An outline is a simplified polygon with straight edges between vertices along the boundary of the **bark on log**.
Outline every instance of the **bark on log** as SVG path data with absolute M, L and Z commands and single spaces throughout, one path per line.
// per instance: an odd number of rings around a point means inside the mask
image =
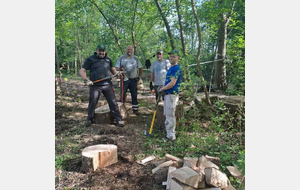
M 89 172 L 94 171 L 98 168 L 102 168 L 117 162 L 118 161 L 117 152 L 117 145 L 107 144 L 105 145 L 95 145 L 84 148 L 82 152 L 82 171 L 86 173 Z
M 158 105 L 157 110 L 155 122 L 156 125 L 159 125 L 163 128 L 161 129 L 165 129 L 165 116 L 163 114 L 164 107 L 164 103 L 162 102 L 161 101 Z M 181 126 L 183 125 L 178 122 L 180 118 L 182 118 L 184 114 L 184 110 L 183 103 L 182 101 L 178 101 L 178 106 L 177 104 L 175 113 L 176 121 L 176 126 Z
M 97 124 L 102 124 L 113 123 L 114 118 L 113 117 L 111 114 L 108 103 L 106 105 L 96 108 L 94 118 L 94 122 Z M 117 102 L 122 119 L 124 119 L 128 117 L 128 113 L 126 109 L 125 105 L 120 102 Z

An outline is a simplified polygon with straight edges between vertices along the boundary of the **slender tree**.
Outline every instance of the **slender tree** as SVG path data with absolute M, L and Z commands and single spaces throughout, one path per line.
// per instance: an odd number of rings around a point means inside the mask
M 175 49 L 174 41 L 170 28 L 169 24 L 163 12 L 162 11 L 161 7 L 158 1 L 159 0 L 154 0 L 161 16 L 163 20 L 167 30 L 168 35 L 170 39 L 171 48 L 174 49 Z
M 210 99 L 208 94 L 205 82 L 202 71 L 200 64 L 200 60 L 201 44 L 201 31 L 198 18 L 197 13 L 195 9 L 194 0 L 191 0 L 191 4 L 195 19 L 196 19 L 197 32 L 198 36 L 198 48 L 196 57 L 197 65 L 198 70 L 201 81 L 202 82 L 205 94 L 207 103 L 210 105 L 211 105 Z
M 183 29 L 181 16 L 180 11 L 180 7 L 179 0 L 176 0 L 176 6 L 178 18 L 180 29 L 180 33 L 181 39 L 182 49 L 184 57 L 186 57 L 186 51 L 185 44 L 184 33 Z

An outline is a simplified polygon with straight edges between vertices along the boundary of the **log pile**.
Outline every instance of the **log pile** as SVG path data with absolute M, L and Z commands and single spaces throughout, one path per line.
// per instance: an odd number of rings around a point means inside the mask
M 169 154 L 166 154 L 165 160 L 160 162 L 152 171 L 156 180 L 158 175 L 167 181 L 162 181 L 162 184 L 165 185 L 167 190 L 193 190 L 197 189 L 210 190 L 236 190 L 231 184 L 226 174 L 219 170 L 220 164 L 220 158 L 208 156 L 209 155 L 198 157 L 185 157 L 182 159 L 176 157 Z M 236 166 L 234 167 L 228 166 L 227 168 L 233 176 L 239 178 L 244 177 L 237 168 Z

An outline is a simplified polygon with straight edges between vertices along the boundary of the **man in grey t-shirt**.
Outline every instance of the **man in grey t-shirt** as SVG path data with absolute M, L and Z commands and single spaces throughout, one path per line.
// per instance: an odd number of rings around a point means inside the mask
M 137 85 L 139 80 L 142 75 L 143 68 L 138 58 L 139 57 L 134 56 L 133 51 L 134 53 L 133 47 L 129 45 L 129 46 L 126 47 L 126 53 L 125 55 L 121 55 L 118 59 L 115 66 L 118 71 L 122 68 L 123 70 L 127 72 L 124 76 L 123 86 L 123 90 L 122 89 L 122 82 L 121 80 L 120 87 L 120 102 L 125 102 L 126 93 L 129 88 L 131 94 L 132 100 L 132 109 L 134 114 L 138 115 L 138 111 L 137 90 Z M 122 96 L 122 90 L 123 94 Z
M 169 60 L 163 59 L 163 50 L 159 49 L 158 49 L 156 53 L 157 60 L 154 61 L 151 66 L 151 70 L 150 87 L 151 91 L 154 87 L 155 90 L 156 98 L 157 101 L 158 96 L 158 92 L 157 88 L 163 86 L 165 82 L 166 73 L 171 66 Z M 162 99 L 164 100 L 164 95 L 162 95 Z M 154 81 L 154 86 L 153 86 L 152 82 Z

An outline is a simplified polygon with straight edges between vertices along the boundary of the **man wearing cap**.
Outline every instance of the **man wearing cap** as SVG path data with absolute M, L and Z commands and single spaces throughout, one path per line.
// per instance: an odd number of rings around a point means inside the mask
M 116 74 L 117 72 L 112 63 L 111 59 L 108 57 L 103 44 L 99 44 L 96 49 L 96 52 L 91 56 L 86 59 L 80 71 L 79 72 L 81 76 L 84 80 L 86 85 L 90 85 L 90 90 L 88 110 L 88 114 L 86 126 L 89 126 L 93 121 L 95 109 L 101 93 L 104 95 L 107 101 L 112 115 L 117 122 L 117 126 L 122 127 L 124 126 L 119 110 L 118 106 L 112 86 L 111 79 L 109 79 L 94 83 L 92 82 L 103 78 L 108 77 L 112 74 Z M 90 81 L 86 75 L 86 70 L 90 70 Z
M 167 137 L 162 140 L 172 141 L 176 140 L 175 132 L 176 124 L 176 119 L 175 114 L 176 108 L 178 101 L 178 93 L 181 82 L 181 80 L 182 72 L 180 67 L 178 64 L 178 62 L 180 58 L 179 51 L 175 49 L 176 50 L 172 50 L 169 54 L 169 60 L 171 64 L 171 66 L 166 75 L 165 84 L 164 86 L 158 89 L 159 93 L 165 92 L 164 107 L 164 114 L 166 117 L 165 123 L 166 131 L 166 136 Z
M 167 60 L 163 59 L 163 50 L 159 49 L 156 52 L 157 61 L 156 59 L 152 64 L 151 69 L 150 88 L 152 91 L 153 89 L 155 90 L 156 100 L 158 99 L 158 88 L 163 86 L 165 81 L 166 74 L 171 65 L 170 64 L 169 60 Z M 162 94 L 162 98 L 164 101 L 164 94 Z M 152 82 L 154 81 L 154 87 L 152 83 Z M 160 102 L 160 99 L 159 100 Z
M 133 54 L 134 50 L 132 46 L 131 47 L 130 45 L 126 47 L 126 55 L 121 55 L 118 59 L 115 66 L 117 70 L 123 69 L 123 70 L 127 72 L 124 74 L 123 80 L 123 95 L 122 94 L 122 88 L 120 91 L 120 102 L 125 102 L 125 99 L 127 91 L 129 88 L 131 94 L 132 102 L 132 109 L 134 114 L 138 115 L 138 110 L 137 89 L 137 85 L 139 80 L 142 75 L 143 68 L 138 58 Z M 121 82 L 120 85 L 121 87 Z

